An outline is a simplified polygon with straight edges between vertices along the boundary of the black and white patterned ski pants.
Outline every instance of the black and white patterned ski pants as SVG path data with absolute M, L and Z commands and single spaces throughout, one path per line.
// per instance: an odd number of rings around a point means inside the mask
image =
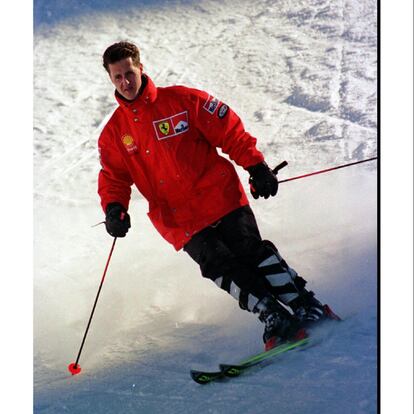
M 257 303 L 265 296 L 272 294 L 283 303 L 287 304 L 298 296 L 298 292 L 304 288 L 305 281 L 288 265 L 271 242 L 262 239 L 253 213 L 249 205 L 235 210 L 216 223 L 197 233 L 183 248 L 199 265 L 203 276 L 212 280 L 220 287 L 229 293 L 238 301 L 241 308 L 252 311 Z

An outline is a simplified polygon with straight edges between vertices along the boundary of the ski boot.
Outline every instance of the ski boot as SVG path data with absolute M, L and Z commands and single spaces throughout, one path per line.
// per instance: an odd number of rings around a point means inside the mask
M 274 299 L 267 297 L 265 297 L 257 304 L 254 311 L 259 313 L 259 320 L 265 324 L 265 328 L 263 336 L 263 341 L 265 345 L 265 352 L 275 347 L 288 340 L 297 340 L 306 338 L 308 336 L 306 331 L 299 321 L 295 316 L 290 314 L 287 310 Z
M 303 327 L 311 326 L 319 322 L 327 320 L 341 320 L 340 317 L 335 314 L 327 304 L 322 305 L 320 301 L 315 298 L 314 292 L 308 291 L 304 289 L 300 294 L 300 296 L 295 299 L 288 304 L 293 310 L 294 314 L 301 323 Z

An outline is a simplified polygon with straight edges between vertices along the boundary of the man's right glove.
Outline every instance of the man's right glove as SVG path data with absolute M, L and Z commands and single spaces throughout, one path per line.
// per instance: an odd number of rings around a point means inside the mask
M 130 217 L 125 208 L 118 202 L 114 202 L 107 205 L 106 212 L 106 219 L 105 223 L 107 232 L 114 237 L 125 237 L 126 234 L 131 226 Z
M 263 196 L 266 200 L 270 196 L 275 196 L 278 190 L 278 181 L 276 176 L 264 161 L 248 168 L 247 169 L 250 175 L 250 188 L 252 196 L 256 199 Z

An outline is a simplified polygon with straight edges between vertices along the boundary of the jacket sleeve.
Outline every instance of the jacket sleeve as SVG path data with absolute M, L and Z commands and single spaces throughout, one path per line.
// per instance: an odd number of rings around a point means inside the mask
M 108 204 L 114 202 L 118 202 L 128 209 L 133 181 L 123 159 L 119 149 L 114 141 L 113 136 L 106 127 L 101 134 L 98 143 L 98 147 L 100 156 L 101 168 L 98 179 L 98 193 L 101 199 L 101 203 L 104 213 Z
M 246 169 L 263 161 L 265 156 L 256 148 L 257 139 L 245 131 L 242 121 L 236 113 L 225 104 L 207 93 L 199 90 L 192 89 L 191 94 L 196 113 L 196 126 L 206 139 L 214 146 L 220 148 L 224 153 L 228 154 L 230 158 L 240 166 Z

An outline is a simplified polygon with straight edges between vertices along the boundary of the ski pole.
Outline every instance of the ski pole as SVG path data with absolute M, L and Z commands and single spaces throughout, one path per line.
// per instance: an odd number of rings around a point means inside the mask
M 367 162 L 372 161 L 377 159 L 377 157 L 367 159 L 337 166 L 317 171 L 286 179 L 282 180 L 279 181 L 279 184 L 282 183 L 299 179 L 315 175 L 324 173 L 343 168 L 358 164 Z M 272 170 L 274 174 L 277 174 L 277 171 L 289 164 L 285 161 L 282 162 L 282 163 L 277 166 Z
M 71 373 L 73 375 L 79 374 L 81 372 L 81 368 L 79 364 L 78 364 L 82 351 L 90 326 L 92 319 L 97 303 L 104 281 L 114 248 L 117 238 L 116 236 L 113 241 L 112 245 L 106 264 L 101 281 L 99 287 L 88 323 L 86 328 L 80 348 L 75 362 L 68 365 L 68 369 Z

